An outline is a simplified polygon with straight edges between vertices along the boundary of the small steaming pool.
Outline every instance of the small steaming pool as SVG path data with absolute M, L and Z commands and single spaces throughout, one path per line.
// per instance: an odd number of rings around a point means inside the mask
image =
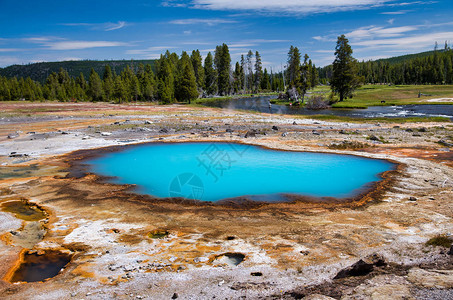
M 257 146 L 232 143 L 153 143 L 125 148 L 121 151 L 109 153 L 88 161 L 91 171 L 100 175 L 112 177 L 111 182 L 123 184 L 136 184 L 139 192 L 162 198 L 169 197 L 178 197 L 208 201 L 212 201 L 245 196 L 251 200 L 272 202 L 287 200 L 286 194 L 292 194 L 319 197 L 330 197 L 343 198 L 352 197 L 375 182 L 381 180 L 380 173 L 394 169 L 394 164 L 384 160 L 371 159 L 348 155 L 270 150 Z

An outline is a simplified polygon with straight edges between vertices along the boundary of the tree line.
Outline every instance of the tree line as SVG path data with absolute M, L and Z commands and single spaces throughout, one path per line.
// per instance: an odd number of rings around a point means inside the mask
M 446 42 L 444 48 L 440 50 L 436 48 L 431 54 L 421 57 L 413 57 L 396 63 L 392 63 L 388 60 L 366 61 L 359 62 L 357 66 L 357 75 L 361 76 L 364 84 L 420 84 L 453 84 L 453 51 Z M 330 65 L 319 69 L 320 82 L 326 84 L 331 82 L 334 67 Z
M 101 76 L 92 68 L 88 79 L 81 73 L 76 77 L 70 76 L 66 70 L 62 68 L 57 72 L 52 72 L 42 84 L 29 78 L 5 77 L 0 77 L 0 101 L 19 100 L 101 101 L 127 102 L 132 101 L 158 101 L 162 103 L 189 102 L 199 97 L 206 97 L 214 95 L 224 95 L 254 93 L 266 91 L 284 91 L 284 74 L 269 72 L 265 67 L 263 71 L 261 56 L 257 50 L 254 54 L 251 50 L 232 68 L 228 45 L 224 44 L 216 47 L 213 55 L 210 51 L 203 61 L 199 50 L 193 50 L 190 56 L 187 52 L 183 52 L 180 56 L 167 50 L 155 63 L 154 71 L 150 64 L 139 64 L 137 68 L 127 66 L 118 74 L 107 64 Z

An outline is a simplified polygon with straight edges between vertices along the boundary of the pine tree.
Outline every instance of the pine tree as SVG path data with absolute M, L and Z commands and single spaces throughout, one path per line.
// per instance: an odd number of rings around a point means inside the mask
M 300 81 L 301 69 L 300 71 L 301 59 L 301 55 L 298 48 L 291 45 L 288 54 L 287 78 L 287 83 L 290 88 L 294 87 L 299 90 Z
M 143 77 L 141 82 L 142 90 L 142 95 L 144 100 L 149 101 L 153 99 L 154 95 L 155 85 L 155 81 L 154 74 L 152 70 L 151 65 L 147 64 L 145 67 Z
M 204 69 L 202 63 L 202 58 L 199 50 L 193 50 L 192 53 L 191 57 L 190 57 L 194 72 L 196 79 L 197 87 L 200 92 L 204 91 L 205 81 L 205 74 Z
M 214 61 L 218 76 L 217 77 L 217 83 L 219 94 L 224 95 L 229 94 L 230 84 L 230 75 L 231 65 L 230 67 L 231 60 L 228 47 L 225 43 L 221 46 L 217 46 L 216 49 Z
M 234 93 L 238 93 L 242 86 L 241 77 L 242 73 L 240 64 L 238 63 L 240 62 L 236 62 L 235 69 L 233 75 L 233 89 Z
M 210 51 L 207 55 L 204 63 L 205 83 L 206 92 L 208 95 L 212 95 L 216 94 L 217 90 L 217 73 L 215 69 L 214 68 L 214 64 L 213 57 Z
M 174 89 L 175 91 L 174 74 L 172 68 L 172 64 L 171 59 L 164 56 L 162 56 L 159 63 L 158 80 L 158 94 L 159 100 L 166 104 L 174 102 L 175 98 L 174 96 L 175 94 Z
M 249 91 L 251 91 L 253 86 L 253 69 L 252 65 L 253 53 L 251 50 L 249 50 L 246 57 L 246 66 L 245 71 L 246 85 L 246 89 Z
M 264 69 L 263 78 L 261 82 L 261 89 L 267 91 L 267 90 L 271 90 L 271 86 L 270 79 L 267 69 L 266 68 Z
M 333 92 L 338 93 L 341 101 L 342 101 L 347 97 L 351 97 L 354 90 L 360 86 L 359 81 L 357 74 L 357 62 L 352 56 L 353 51 L 351 47 L 347 38 L 343 35 L 338 37 L 335 53 L 335 59 L 333 63 L 333 72 L 331 82 L 331 88 Z
M 193 100 L 198 97 L 197 83 L 193 68 L 189 61 L 183 61 L 182 66 L 181 74 L 179 75 L 178 82 L 177 97 L 179 101 L 188 101 L 190 105 L 192 99 Z
M 310 87 L 311 85 L 311 81 L 310 77 L 311 73 L 310 69 L 310 65 L 308 61 L 309 57 L 306 53 L 304 56 L 304 62 L 301 67 L 301 71 L 300 82 L 299 87 L 300 85 L 300 93 L 302 97 L 302 103 L 304 103 L 304 99 L 306 92 Z
M 106 65 L 104 70 L 103 79 L 103 83 L 104 99 L 108 101 L 112 99 L 114 94 L 114 80 L 112 71 L 110 66 L 108 65 Z
M 123 82 L 123 81 L 120 76 L 116 76 L 114 80 L 114 97 L 119 101 L 117 102 L 121 103 L 126 100 L 127 100 L 127 89 Z
M 254 78 L 255 88 L 255 92 L 258 92 L 261 86 L 261 83 L 263 75 L 262 64 L 261 57 L 258 51 L 256 51 L 255 56 L 255 74 Z
M 102 82 L 99 76 L 92 67 L 90 74 L 88 86 L 88 94 L 90 97 L 92 101 L 101 101 L 102 99 L 103 92 L 102 87 Z

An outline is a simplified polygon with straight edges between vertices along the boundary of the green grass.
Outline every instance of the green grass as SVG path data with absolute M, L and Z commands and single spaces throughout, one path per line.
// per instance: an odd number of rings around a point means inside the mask
M 341 116 L 331 115 L 303 115 L 299 116 L 293 116 L 298 117 L 302 119 L 314 119 L 324 121 L 352 122 L 364 123 L 365 122 L 371 122 L 394 123 L 404 123 L 425 122 L 451 122 L 449 118 L 441 117 L 419 117 L 397 118 L 388 118 L 384 117 L 368 118 L 357 118 Z
M 207 98 L 200 98 L 193 101 L 192 100 L 192 104 L 203 104 L 220 100 L 228 100 L 233 99 L 246 98 L 260 96 L 275 95 L 279 94 L 275 92 L 270 92 L 268 93 L 261 93 L 249 94 L 245 94 L 230 96 L 226 96 Z
M 445 97 L 449 98 L 453 98 L 453 85 L 398 85 L 394 86 L 382 85 L 365 85 L 355 91 L 353 98 L 344 100 L 343 102 L 338 102 L 333 105 L 334 108 L 366 108 L 370 106 L 407 105 L 408 104 L 453 104 L 452 102 L 448 103 L 434 102 L 427 102 L 426 100 L 433 98 L 441 98 Z M 431 96 L 422 96 L 418 99 L 418 93 L 420 92 Z M 385 103 L 381 103 L 381 101 L 385 101 Z
M 428 246 L 440 246 L 448 248 L 451 247 L 453 241 L 447 236 L 445 235 L 438 235 L 428 240 L 425 244 Z

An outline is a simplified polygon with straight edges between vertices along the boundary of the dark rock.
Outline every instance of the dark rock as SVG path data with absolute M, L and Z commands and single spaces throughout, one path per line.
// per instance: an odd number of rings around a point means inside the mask
M 210 126 L 208 130 L 211 131 L 216 131 L 211 127 Z
M 148 120 L 145 120 L 144 124 L 147 125 L 152 124 L 152 122 Z
M 254 137 L 256 137 L 256 133 L 253 129 L 252 131 L 248 131 L 245 135 L 245 138 Z
M 449 147 L 453 147 L 453 143 L 446 142 L 444 139 L 442 139 L 438 141 L 438 143 L 444 146 Z
M 202 133 L 201 136 L 204 137 L 208 137 L 210 136 L 206 133 Z
M 395 126 L 393 126 L 393 128 L 398 129 L 401 127 L 397 125 Z
M 453 245 L 452 245 L 449 250 L 447 254 L 449 255 L 453 255 Z
M 421 134 L 417 133 L 413 133 L 412 136 L 417 137 L 421 137 Z
M 168 129 L 164 128 L 163 128 L 158 132 L 161 133 L 168 133 Z
M 120 123 L 121 122 L 117 121 L 112 124 L 116 125 L 120 125 Z
M 341 134 L 345 134 L 347 133 L 343 130 L 340 130 L 339 133 Z
M 253 272 L 252 271 L 251 276 L 261 276 L 264 275 L 260 272 Z
M 286 137 L 288 133 L 287 132 L 284 132 L 284 134 L 283 132 L 281 136 L 283 137 Z
M 374 268 L 373 264 L 366 263 L 365 261 L 361 260 L 360 260 L 351 266 L 340 271 L 334 278 L 335 279 L 339 279 L 354 276 L 363 276 L 368 274 L 372 272 Z
M 312 134 L 316 135 L 320 135 L 320 133 L 318 131 L 314 130 L 313 129 Z
M 177 299 L 179 297 L 177 293 L 174 293 L 171 298 L 172 299 Z
M 361 259 L 352 265 L 340 271 L 333 279 L 339 279 L 354 276 L 362 276 L 366 275 L 370 273 L 374 270 L 374 267 L 378 267 L 386 265 L 385 259 L 381 256 L 377 254 L 372 255 L 368 256 L 363 259 Z
M 233 130 L 229 128 L 228 129 L 227 127 L 226 132 L 231 133 L 233 132 Z
M 370 135 L 369 138 L 369 140 L 374 141 L 380 141 L 380 140 L 377 136 L 373 135 Z
M 435 200 L 435 198 L 434 197 L 430 197 L 427 199 L 431 200 Z
M 24 157 L 28 157 L 28 154 L 24 154 L 14 153 L 15 154 L 11 153 L 9 156 L 9 157 L 16 158 Z
M 293 125 L 297 125 L 297 124 L 294 120 Z
M 417 201 L 417 198 L 413 197 L 411 197 L 410 196 L 409 201 Z
M 422 127 L 417 130 L 420 132 L 425 132 L 428 130 L 424 127 Z
M 413 130 L 414 129 L 408 128 L 404 130 L 407 132 L 413 132 Z
M 278 127 L 274 125 L 272 128 L 272 130 L 278 131 L 280 129 Z
M 233 236 L 229 236 L 225 239 L 229 240 L 233 240 L 237 237 Z

